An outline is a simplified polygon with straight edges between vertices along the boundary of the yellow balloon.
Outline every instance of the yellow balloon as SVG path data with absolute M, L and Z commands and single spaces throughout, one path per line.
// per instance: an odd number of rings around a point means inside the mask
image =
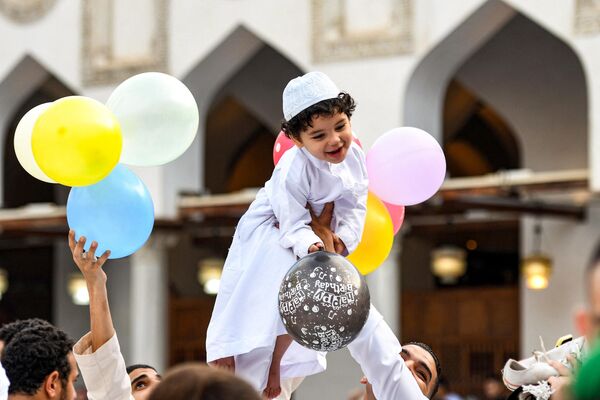
M 67 186 L 85 186 L 93 184 L 103 179 L 109 174 L 119 161 L 122 147 L 122 139 L 120 126 L 117 120 L 109 109 L 101 103 L 93 99 L 80 96 L 71 96 L 57 100 L 40 115 L 33 129 L 31 141 L 32 149 L 35 160 L 42 171 L 49 177 L 57 182 Z
M 382 201 L 369 191 L 367 202 L 367 210 L 363 234 L 360 242 L 355 251 L 347 257 L 363 275 L 367 275 L 375 270 L 385 261 L 391 250 L 393 242 L 393 224 L 390 215 Z

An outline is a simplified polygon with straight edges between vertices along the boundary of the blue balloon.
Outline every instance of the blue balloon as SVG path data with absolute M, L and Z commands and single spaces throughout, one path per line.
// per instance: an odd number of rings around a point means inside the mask
M 69 227 L 76 232 L 77 238 L 84 235 L 87 239 L 85 247 L 86 252 L 94 240 L 99 244 L 95 254 L 99 257 L 105 250 L 111 250 L 110 259 L 125 257 L 132 254 L 146 242 L 152 231 L 154 220 L 154 209 L 151 195 L 139 177 L 127 168 L 119 164 L 114 169 L 106 178 L 93 185 L 81 187 L 73 187 L 70 192 L 67 203 L 67 218 Z

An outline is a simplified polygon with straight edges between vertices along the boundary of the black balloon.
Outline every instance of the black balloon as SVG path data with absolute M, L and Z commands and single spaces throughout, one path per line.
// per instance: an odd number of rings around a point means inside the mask
M 287 331 L 297 342 L 305 347 L 319 351 L 334 351 L 348 345 L 358 334 L 366 322 L 370 307 L 370 294 L 364 277 L 345 257 L 322 250 L 308 255 L 296 262 L 283 279 L 279 293 L 279 311 Z

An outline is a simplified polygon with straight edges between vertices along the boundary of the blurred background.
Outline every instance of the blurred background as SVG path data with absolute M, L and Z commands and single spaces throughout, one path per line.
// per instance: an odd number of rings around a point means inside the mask
M 68 188 L 35 180 L 20 167 L 13 149 L 14 128 L 31 107 L 69 95 L 85 95 L 104 102 L 121 81 L 143 71 L 162 71 L 176 76 L 190 88 L 200 108 L 200 126 L 196 141 L 182 157 L 162 167 L 134 168 L 153 194 L 157 219 L 151 240 L 133 256 L 108 262 L 109 292 L 116 327 L 127 364 L 143 362 L 163 370 L 179 362 L 205 359 L 205 334 L 234 226 L 273 169 L 272 150 L 282 117 L 281 94 L 287 81 L 310 70 L 322 70 L 357 100 L 358 108 L 352 119 L 353 129 L 367 150 L 382 133 L 397 126 L 416 126 L 432 134 L 442 144 L 447 162 L 447 178 L 439 193 L 426 203 L 406 208 L 405 220 L 386 263 L 368 277 L 372 299 L 403 343 L 414 339 L 430 344 L 439 356 L 452 392 L 481 397 L 508 357 L 530 356 L 541 335 L 548 343 L 573 330 L 571 312 L 583 298 L 582 284 L 585 265 L 600 235 L 600 101 L 600 0 L 176 0 L 0 0 L 0 155 L 0 323 L 31 317 L 44 317 L 77 338 L 89 328 L 85 283 L 73 264 L 66 242 L 65 206 Z M 298 399 L 347 399 L 363 374 L 345 349 L 329 355 L 328 372 L 307 379 L 294 396 Z

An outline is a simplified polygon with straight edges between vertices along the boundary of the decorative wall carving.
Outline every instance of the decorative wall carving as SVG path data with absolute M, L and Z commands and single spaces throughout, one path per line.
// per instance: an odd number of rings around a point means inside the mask
M 390 56 L 411 52 L 413 47 L 412 28 L 412 0 L 379 0 L 375 2 L 368 0 L 312 0 L 313 26 L 312 32 L 313 58 L 314 62 L 323 62 L 344 60 L 367 57 Z
M 84 85 L 95 85 L 116 83 L 138 73 L 149 71 L 159 71 L 166 72 L 167 66 L 168 27 L 167 26 L 168 0 L 153 0 L 117 2 L 116 0 L 83 0 L 82 27 L 82 80 Z
M 48 13 L 55 4 L 57 0 L 0 0 L 0 13 L 1 13 L 13 21 L 19 23 L 30 23 L 39 19 Z
M 595 34 L 600 32 L 600 0 L 576 0 L 575 21 L 575 25 L 574 29 L 576 34 Z

